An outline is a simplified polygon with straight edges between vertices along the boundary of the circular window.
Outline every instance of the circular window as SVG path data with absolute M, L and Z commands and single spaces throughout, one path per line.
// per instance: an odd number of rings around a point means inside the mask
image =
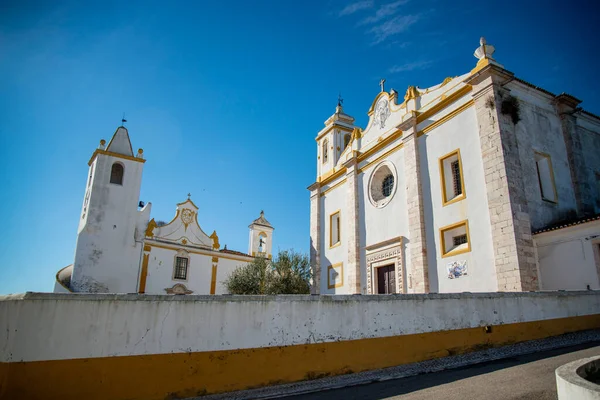
M 375 207 L 381 208 L 388 204 L 395 194 L 397 181 L 395 168 L 391 162 L 385 161 L 377 166 L 371 176 L 369 184 L 369 199 Z

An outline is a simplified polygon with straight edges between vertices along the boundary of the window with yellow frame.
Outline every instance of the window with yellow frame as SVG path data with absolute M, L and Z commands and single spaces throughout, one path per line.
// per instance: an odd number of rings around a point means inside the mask
M 469 231 L 468 220 L 464 220 L 451 225 L 440 228 L 441 256 L 444 258 L 472 251 L 471 250 L 471 245 Z
M 466 193 L 464 185 L 464 176 L 460 152 L 460 148 L 454 151 L 445 155 L 439 159 L 442 200 L 443 206 L 462 200 L 466 198 Z
M 335 247 L 341 244 L 341 227 L 340 210 L 339 210 L 330 215 L 330 227 L 329 236 L 330 242 L 329 244 L 330 248 Z

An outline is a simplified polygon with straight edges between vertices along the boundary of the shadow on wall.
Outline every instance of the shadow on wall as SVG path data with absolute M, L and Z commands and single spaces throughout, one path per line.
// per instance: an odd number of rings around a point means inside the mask
M 421 169 L 420 174 L 422 181 L 422 194 L 424 211 L 430 210 L 430 212 L 424 212 L 425 233 L 426 239 L 429 286 L 429 291 L 434 293 L 439 291 L 439 282 L 435 242 L 435 236 L 433 216 L 433 210 L 434 208 L 432 199 L 431 174 L 429 169 L 427 149 L 427 142 L 431 136 L 423 134 L 423 137 L 414 139 L 419 141 L 419 147 L 420 165 Z M 426 126 L 433 123 L 433 120 L 426 120 Z

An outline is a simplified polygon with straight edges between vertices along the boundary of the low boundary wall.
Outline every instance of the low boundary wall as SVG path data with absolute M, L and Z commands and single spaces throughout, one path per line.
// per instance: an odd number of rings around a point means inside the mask
M 54 294 L 30 293 L 0 297 L 0 399 L 24 398 L 99 399 L 174 399 L 250 388 L 394 366 L 497 346 L 584 330 L 600 328 L 600 291 L 579 292 L 446 294 L 366 296 L 197 296 Z

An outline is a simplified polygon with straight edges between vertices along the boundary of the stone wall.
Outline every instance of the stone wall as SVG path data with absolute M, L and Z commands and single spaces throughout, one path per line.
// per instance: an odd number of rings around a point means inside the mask
M 0 357 L 0 399 L 25 398 L 100 399 L 152 399 L 180 398 L 381 368 L 472 351 L 478 349 L 600 327 L 600 293 L 592 291 L 549 293 L 504 293 L 362 296 L 208 296 L 41 294 L 30 293 L 0 297 Z

